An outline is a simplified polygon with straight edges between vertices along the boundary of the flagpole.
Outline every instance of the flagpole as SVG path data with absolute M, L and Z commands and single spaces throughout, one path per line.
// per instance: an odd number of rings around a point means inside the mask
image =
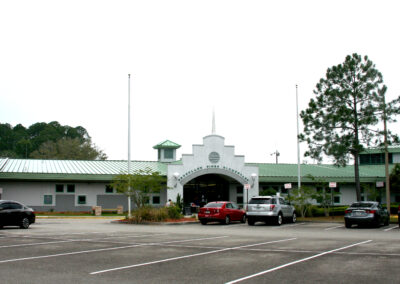
M 301 183 L 301 178 L 300 159 L 300 150 L 299 131 L 299 122 L 298 103 L 298 86 L 296 83 L 296 106 L 297 130 L 297 158 L 298 176 L 298 188 L 300 191 Z
M 128 176 L 130 175 L 131 171 L 130 172 L 131 164 L 131 158 L 130 147 L 131 143 L 130 122 L 130 74 L 128 74 Z M 131 196 L 130 177 L 128 180 L 129 185 L 128 186 L 128 218 L 131 218 Z

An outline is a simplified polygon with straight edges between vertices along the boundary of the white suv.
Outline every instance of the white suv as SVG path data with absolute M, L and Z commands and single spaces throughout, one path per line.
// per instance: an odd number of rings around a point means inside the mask
M 278 226 L 282 224 L 284 219 L 288 220 L 293 223 L 297 222 L 296 221 L 296 217 L 295 208 L 287 202 L 282 197 L 278 196 L 258 196 L 250 199 L 250 200 L 247 206 L 246 213 L 248 225 L 254 225 L 256 221 L 260 221 L 267 222 L 271 220 Z

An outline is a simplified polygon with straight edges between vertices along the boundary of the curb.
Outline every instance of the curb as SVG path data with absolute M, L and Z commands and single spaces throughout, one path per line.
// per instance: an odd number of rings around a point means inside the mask
M 36 219 L 114 219 L 112 220 L 119 219 L 123 219 L 126 217 L 120 216 L 36 216 Z
M 110 222 L 113 223 L 119 224 L 134 225 L 184 225 L 193 224 L 197 224 L 200 222 L 198 221 L 192 221 L 174 222 L 150 222 L 136 223 L 132 223 L 126 222 L 119 220 L 114 220 Z

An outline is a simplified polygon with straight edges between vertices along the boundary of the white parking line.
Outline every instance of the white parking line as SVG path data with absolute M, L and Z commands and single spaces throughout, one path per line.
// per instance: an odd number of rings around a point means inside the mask
M 386 232 L 396 228 L 398 228 L 397 224 L 396 226 L 392 227 L 390 227 L 386 229 L 382 230 Z
M 340 226 L 331 227 L 323 229 L 327 231 L 328 230 L 330 230 L 338 228 L 344 227 L 344 225 L 340 225 Z
M 19 244 L 3 246 L 0 246 L 0 248 L 8 248 L 15 247 L 32 246 L 40 245 L 53 244 L 60 243 L 73 242 L 73 240 L 64 240 L 62 241 L 57 241 L 47 242 L 37 243 L 23 244 Z
M 78 242 L 110 242 L 108 241 L 103 241 L 112 238 L 121 238 L 125 237 L 130 238 L 144 237 L 155 236 L 159 236 L 168 235 L 166 234 L 151 234 L 149 235 L 132 235 L 116 237 L 95 238 L 89 239 L 69 239 L 56 241 L 48 242 L 33 243 L 23 244 L 19 244 L 3 246 L 0 246 L 0 250 L 2 248 L 19 247 L 30 246 L 39 245 L 54 244 L 59 243 Z
M 242 248 L 255 246 L 274 243 L 282 242 L 287 241 L 294 240 L 297 238 L 293 238 L 289 239 L 286 239 L 266 242 L 254 244 L 235 247 L 220 249 L 206 252 L 188 255 L 170 258 L 158 260 L 150 262 L 143 263 L 132 265 L 114 268 L 98 271 L 89 273 L 92 275 L 109 272 L 119 270 L 144 266 L 160 263 L 176 260 L 194 257 L 197 256 L 212 254 L 225 251 L 238 249 Z
M 361 242 L 357 243 L 343 247 L 335 249 L 321 253 L 305 258 L 275 267 L 258 273 L 241 278 L 225 283 L 227 284 L 231 284 L 239 282 L 265 274 L 271 272 L 287 267 L 292 265 L 310 260 L 324 255 L 330 254 L 337 251 L 342 250 L 359 245 L 371 242 L 373 240 L 368 240 Z
M 306 224 L 304 223 L 297 223 L 293 224 L 286 224 L 282 226 L 272 227 L 275 229 L 284 228 L 297 226 Z
M 205 240 L 221 238 L 227 237 L 229 236 L 217 236 L 219 237 L 201 238 L 195 239 L 181 240 L 165 242 L 153 243 L 147 243 L 137 244 L 125 246 L 116 247 L 99 249 L 89 250 L 80 251 L 65 253 L 54 254 L 50 255 L 46 255 L 30 257 L 12 259 L 4 260 L 0 260 L 0 264 L 3 263 L 13 262 L 27 260 L 39 259 L 46 258 L 62 256 L 73 255 L 88 253 L 98 252 L 103 251 L 108 251 L 121 249 L 137 247 L 154 245 L 155 244 L 160 244 L 167 243 L 165 244 L 176 242 L 187 242 L 192 241 Z

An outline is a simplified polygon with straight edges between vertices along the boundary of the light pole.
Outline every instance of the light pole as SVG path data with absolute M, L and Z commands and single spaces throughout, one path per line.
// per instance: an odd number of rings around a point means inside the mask
M 296 109 L 297 127 L 297 155 L 298 173 L 298 188 L 300 193 L 301 183 L 301 178 L 300 159 L 300 150 L 299 131 L 299 122 L 298 103 L 298 87 L 296 83 Z
M 131 140 L 130 133 L 130 74 L 128 74 L 128 218 L 131 218 L 131 195 L 130 176 L 130 168 L 131 164 L 130 155 L 130 138 Z

